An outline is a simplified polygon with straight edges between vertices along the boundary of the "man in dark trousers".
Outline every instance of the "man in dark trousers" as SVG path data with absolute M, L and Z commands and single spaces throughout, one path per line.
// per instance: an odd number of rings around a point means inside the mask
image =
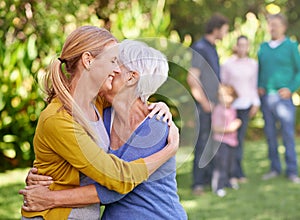
M 208 21 L 206 24 L 204 37 L 192 45 L 193 55 L 192 60 L 192 64 L 187 77 L 187 81 L 197 105 L 199 115 L 200 125 L 199 134 L 195 148 L 194 154 L 193 173 L 193 195 L 200 195 L 204 192 L 202 188 L 206 185 L 210 185 L 211 181 L 212 165 L 212 155 L 206 156 L 205 149 L 207 145 L 209 147 L 211 140 L 211 113 L 213 107 L 217 101 L 217 95 L 218 85 L 220 81 L 220 72 L 219 57 L 217 53 L 215 44 L 217 40 L 222 40 L 227 33 L 229 28 L 228 19 L 220 14 L 214 14 Z

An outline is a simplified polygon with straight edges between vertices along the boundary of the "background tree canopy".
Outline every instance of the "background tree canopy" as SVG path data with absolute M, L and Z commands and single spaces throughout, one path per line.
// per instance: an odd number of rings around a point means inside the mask
M 170 61 L 170 75 L 185 87 L 186 69 L 188 65 L 189 56 L 185 56 L 186 50 L 180 51 L 178 44 L 182 45 L 182 48 L 188 48 L 192 42 L 202 36 L 204 23 L 216 11 L 223 13 L 230 19 L 231 32 L 219 46 L 219 52 L 222 59 L 228 56 L 237 36 L 242 33 L 248 35 L 253 43 L 251 56 L 255 57 L 259 43 L 268 37 L 265 30 L 265 22 L 264 15 L 268 12 L 275 13 L 280 11 L 287 15 L 290 25 L 288 31 L 295 39 L 299 39 L 300 24 L 297 20 L 300 13 L 300 5 L 296 4 L 296 0 L 250 0 L 246 1 L 234 0 L 153 0 L 134 0 L 130 1 L 120 0 L 62 0 L 58 1 L 42 0 L 0 0 L 0 55 L 1 59 L 0 68 L 0 169 L 5 169 L 17 166 L 31 166 L 34 155 L 32 142 L 36 124 L 40 113 L 45 106 L 42 93 L 38 85 L 38 79 L 45 71 L 51 59 L 59 56 L 61 48 L 66 36 L 78 26 L 89 24 L 109 29 L 118 39 L 133 38 L 159 37 L 165 40 L 171 46 L 159 46 L 167 54 Z M 178 57 L 178 52 L 183 55 Z

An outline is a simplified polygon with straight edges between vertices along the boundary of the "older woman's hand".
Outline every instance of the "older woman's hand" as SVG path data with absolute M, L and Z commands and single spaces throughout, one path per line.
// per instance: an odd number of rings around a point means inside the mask
M 39 185 L 33 185 L 31 186 L 27 186 L 23 189 L 19 191 L 19 194 L 22 194 L 24 197 L 24 202 L 22 208 L 23 210 L 28 211 L 41 211 L 55 207 L 54 206 L 54 201 L 51 200 L 52 197 L 50 195 L 51 191 L 47 187 Z
M 151 103 L 148 107 L 149 111 L 150 109 L 151 111 L 148 116 L 151 118 L 157 113 L 157 118 L 159 121 L 161 117 L 164 116 L 163 119 L 164 122 L 167 122 L 168 120 L 168 124 L 170 127 L 172 120 L 172 115 L 168 106 L 163 102 L 158 102 L 156 103 Z
M 38 169 L 34 167 L 29 170 L 29 171 L 26 178 L 26 185 L 28 186 L 35 185 L 50 186 L 53 182 L 52 177 L 48 176 L 40 175 L 38 173 Z

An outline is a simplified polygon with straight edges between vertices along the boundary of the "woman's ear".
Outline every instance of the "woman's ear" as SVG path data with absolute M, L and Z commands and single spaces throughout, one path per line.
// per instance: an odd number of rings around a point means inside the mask
M 133 71 L 129 71 L 131 72 L 128 72 L 128 77 L 127 84 L 130 86 L 137 84 L 138 80 L 139 82 L 139 77 L 140 77 L 138 72 Z
M 93 58 L 90 52 L 84 52 L 81 57 L 82 63 L 85 69 L 89 71 L 90 70 L 90 66 L 92 58 Z

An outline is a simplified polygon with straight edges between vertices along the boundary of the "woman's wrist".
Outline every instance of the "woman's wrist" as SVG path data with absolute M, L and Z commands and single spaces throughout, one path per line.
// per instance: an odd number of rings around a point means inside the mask
M 48 199 L 49 203 L 47 209 L 55 208 L 60 207 L 62 207 L 60 200 L 60 196 L 59 191 L 50 191 L 46 196 Z

